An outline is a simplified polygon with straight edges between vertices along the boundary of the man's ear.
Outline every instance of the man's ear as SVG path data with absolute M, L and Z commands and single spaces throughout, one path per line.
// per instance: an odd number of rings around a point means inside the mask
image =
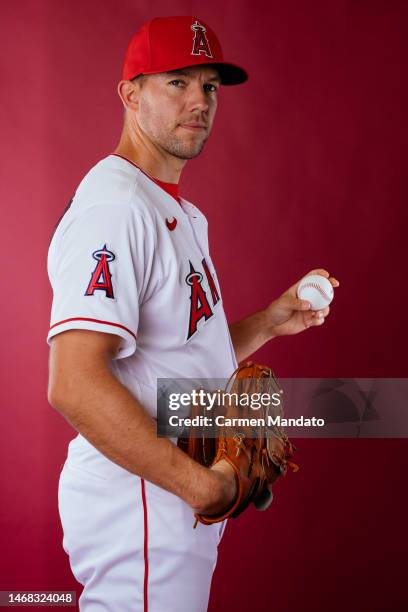
M 122 101 L 125 110 L 136 111 L 138 108 L 139 101 L 141 88 L 141 80 L 135 79 L 132 81 L 126 80 L 122 80 L 118 83 L 117 90 L 119 96 Z

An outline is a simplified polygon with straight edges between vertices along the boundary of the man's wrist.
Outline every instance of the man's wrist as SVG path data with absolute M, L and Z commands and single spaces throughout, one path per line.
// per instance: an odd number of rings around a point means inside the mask
M 266 308 L 258 313 L 259 315 L 259 327 L 263 336 L 262 340 L 263 344 L 276 337 L 279 334 L 276 334 L 275 327 L 271 324 L 270 319 Z

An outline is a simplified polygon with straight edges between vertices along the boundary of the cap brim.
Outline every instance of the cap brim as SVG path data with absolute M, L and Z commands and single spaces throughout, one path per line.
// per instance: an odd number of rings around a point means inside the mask
M 210 64 L 217 68 L 219 72 L 221 80 L 221 85 L 236 85 L 241 84 L 248 80 L 248 73 L 242 68 L 234 64 L 228 63 L 212 63 Z
M 192 65 L 180 66 L 180 64 L 164 66 L 151 71 L 146 71 L 133 76 L 126 80 L 132 80 L 141 74 L 155 74 L 190 67 L 190 66 L 194 67 L 198 65 L 211 65 L 218 70 L 222 85 L 236 85 L 244 83 L 248 80 L 248 73 L 242 68 L 234 64 L 222 62 L 216 62 L 205 60 L 207 61 L 198 62 Z

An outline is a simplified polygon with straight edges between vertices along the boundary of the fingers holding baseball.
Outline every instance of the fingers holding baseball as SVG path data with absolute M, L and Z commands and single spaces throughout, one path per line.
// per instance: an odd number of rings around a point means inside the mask
M 330 307 L 328 306 L 320 310 L 304 313 L 304 321 L 306 327 L 319 326 L 323 324 L 330 311 Z
M 272 302 L 265 310 L 266 317 L 272 336 L 291 335 L 296 334 L 313 326 L 319 326 L 323 324 L 330 311 L 329 306 L 334 297 L 334 287 L 339 286 L 338 280 L 330 276 L 327 270 L 320 268 L 312 270 L 313 274 L 308 274 L 290 288 L 277 299 Z
M 321 312 L 324 320 L 324 310 L 332 301 L 334 297 L 334 288 L 339 286 L 339 281 L 334 277 L 330 277 L 329 272 L 324 269 L 315 269 L 300 280 L 296 289 L 296 295 L 299 300 L 310 303 L 310 309 L 317 313 Z M 320 324 L 321 317 L 318 315 L 314 317 L 315 324 Z M 306 305 L 303 309 L 307 310 Z

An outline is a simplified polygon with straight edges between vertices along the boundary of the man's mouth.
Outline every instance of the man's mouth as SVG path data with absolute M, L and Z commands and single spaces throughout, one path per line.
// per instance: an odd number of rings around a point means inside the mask
M 197 122 L 187 122 L 189 123 L 184 123 L 180 124 L 180 127 L 182 127 L 191 131 L 193 131 L 198 132 L 202 130 L 206 130 L 207 128 L 205 124 Z

